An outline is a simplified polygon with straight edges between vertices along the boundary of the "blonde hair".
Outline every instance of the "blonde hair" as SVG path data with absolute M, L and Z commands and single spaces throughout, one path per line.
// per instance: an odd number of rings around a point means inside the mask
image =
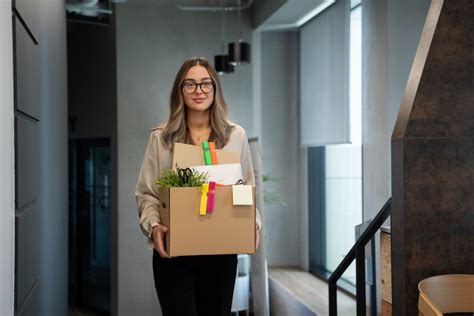
M 228 107 L 223 97 L 221 85 L 218 75 L 213 66 L 203 57 L 197 57 L 186 60 L 182 65 L 177 74 L 171 91 L 170 100 L 170 115 L 162 134 L 162 140 L 166 148 L 172 148 L 174 142 L 187 143 L 192 143 L 190 132 L 187 126 L 186 121 L 187 107 L 184 101 L 182 90 L 182 84 L 190 68 L 197 65 L 203 66 L 208 72 L 215 85 L 214 94 L 214 100 L 210 108 L 210 117 L 211 131 L 209 140 L 215 142 L 217 148 L 221 148 L 225 146 L 229 139 L 232 127 L 229 122 L 228 117 Z

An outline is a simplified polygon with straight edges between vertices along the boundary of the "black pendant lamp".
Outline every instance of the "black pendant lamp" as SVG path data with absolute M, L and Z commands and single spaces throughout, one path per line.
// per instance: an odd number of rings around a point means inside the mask
M 239 19 L 239 38 L 237 42 L 233 42 L 228 44 L 228 49 L 229 61 L 231 65 L 235 65 L 246 64 L 250 63 L 251 47 L 250 43 L 244 42 L 242 41 L 241 26 L 241 5 L 240 0 L 238 2 L 239 9 L 238 7 Z
M 214 65 L 216 70 L 220 75 L 228 73 L 233 73 L 234 71 L 234 66 L 229 63 L 229 56 L 224 53 L 225 49 L 224 43 L 225 33 L 225 11 L 223 11 L 222 16 L 222 54 L 214 56 Z
M 234 66 L 229 63 L 229 57 L 230 56 L 221 54 L 222 55 L 215 55 L 214 58 L 214 63 L 216 71 L 220 74 L 233 73 L 234 73 Z
M 243 43 L 241 39 L 239 39 L 239 41 L 231 43 L 228 44 L 228 47 L 229 61 L 231 65 L 235 65 L 246 64 L 250 63 L 250 43 L 244 42 Z

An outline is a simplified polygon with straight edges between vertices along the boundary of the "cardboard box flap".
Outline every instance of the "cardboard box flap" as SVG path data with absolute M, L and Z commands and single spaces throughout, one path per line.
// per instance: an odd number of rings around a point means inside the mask
M 199 146 L 180 143 L 175 143 L 173 150 L 173 156 L 172 169 L 175 169 L 177 164 L 181 168 L 185 168 L 193 166 L 205 165 L 203 149 Z M 216 150 L 217 159 L 219 164 L 240 163 L 240 153 L 236 152 L 232 152 L 220 150 Z

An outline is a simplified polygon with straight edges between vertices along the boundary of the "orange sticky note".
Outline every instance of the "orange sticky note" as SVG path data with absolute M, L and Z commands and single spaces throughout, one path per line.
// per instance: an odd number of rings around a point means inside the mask
M 217 156 L 215 150 L 215 143 L 213 142 L 209 142 L 209 146 L 211 157 L 212 164 L 214 165 L 218 164 Z

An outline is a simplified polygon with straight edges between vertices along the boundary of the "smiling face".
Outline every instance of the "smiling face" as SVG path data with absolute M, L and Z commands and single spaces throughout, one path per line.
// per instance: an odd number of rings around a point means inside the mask
M 211 78 L 206 68 L 200 65 L 196 65 L 191 67 L 186 75 L 182 85 L 182 92 L 186 106 L 187 106 L 188 110 L 201 111 L 207 111 L 213 103 L 214 99 L 214 83 Z

